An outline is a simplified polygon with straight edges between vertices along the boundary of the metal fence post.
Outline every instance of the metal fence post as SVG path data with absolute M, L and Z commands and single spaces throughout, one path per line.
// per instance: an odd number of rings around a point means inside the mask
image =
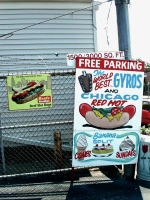
M 1 126 L 1 112 L 0 115 L 0 138 L 1 152 L 2 164 L 3 174 L 6 174 L 6 170 L 5 159 L 4 147 L 3 142 L 3 138 Z
M 54 140 L 55 154 L 55 168 L 57 169 L 61 169 L 62 167 L 62 150 L 61 137 L 61 133 L 59 132 L 55 132 L 54 135 Z
M 129 17 L 128 9 L 128 5 L 130 2 L 130 0 L 115 0 L 116 10 L 117 17 L 118 35 L 119 49 L 120 51 L 124 51 L 125 55 L 125 59 L 127 60 L 131 60 L 131 51 L 130 34 Z M 128 179 L 134 179 L 135 169 L 135 165 L 133 164 L 126 164 L 128 165 L 124 165 L 124 174 L 127 180 Z

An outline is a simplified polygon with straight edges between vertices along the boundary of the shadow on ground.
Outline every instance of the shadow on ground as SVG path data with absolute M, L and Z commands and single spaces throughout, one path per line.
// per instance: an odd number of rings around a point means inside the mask
M 54 173 L 45 174 L 39 175 L 32 177 L 19 177 L 11 179 L 5 179 L 1 180 L 0 193 L 0 199 L 15 200 L 77 200 L 137 200 L 149 200 L 149 196 L 150 182 L 141 181 L 136 179 L 132 181 L 125 180 L 122 175 L 122 171 L 115 166 L 108 166 L 106 167 L 96 167 L 87 169 L 79 169 L 75 170 L 74 175 L 74 180 L 75 181 L 71 182 L 71 171 Z

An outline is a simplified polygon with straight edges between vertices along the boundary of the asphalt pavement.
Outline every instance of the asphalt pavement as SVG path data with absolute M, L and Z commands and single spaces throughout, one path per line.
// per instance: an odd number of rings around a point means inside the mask
M 119 169 L 115 166 L 108 166 L 106 167 L 97 167 L 86 169 L 78 169 L 74 171 L 74 182 L 71 181 L 71 171 L 52 173 L 26 177 L 21 177 L 4 179 L 0 180 L 0 199 L 5 200 L 150 200 L 150 182 L 146 181 L 138 180 L 135 173 L 135 179 L 131 181 L 125 179 L 123 175 L 123 171 Z

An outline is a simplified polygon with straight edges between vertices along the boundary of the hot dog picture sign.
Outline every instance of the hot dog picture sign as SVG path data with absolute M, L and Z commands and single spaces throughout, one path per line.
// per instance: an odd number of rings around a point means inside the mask
M 144 62 L 111 59 L 76 57 L 76 71 L 75 94 L 74 124 L 73 145 L 73 149 L 72 166 L 100 166 L 109 165 L 132 164 L 137 162 L 139 145 L 139 136 L 141 124 L 142 103 L 143 91 L 144 69 Z
M 31 74 L 27 75 L 23 75 L 7 76 L 7 88 L 8 96 L 9 110 L 17 110 L 32 109 L 36 109 L 52 107 L 52 100 L 51 81 L 51 75 L 49 74 Z

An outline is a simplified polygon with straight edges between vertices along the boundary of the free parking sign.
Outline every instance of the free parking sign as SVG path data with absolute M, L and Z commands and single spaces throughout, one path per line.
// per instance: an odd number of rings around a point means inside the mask
M 91 58 L 83 57 L 76 57 L 76 71 L 75 94 L 74 126 L 73 154 L 72 163 L 73 166 L 98 166 L 124 164 L 131 164 L 137 162 L 139 145 L 139 136 L 141 124 L 142 103 L 143 91 L 144 67 L 144 62 L 114 59 Z

